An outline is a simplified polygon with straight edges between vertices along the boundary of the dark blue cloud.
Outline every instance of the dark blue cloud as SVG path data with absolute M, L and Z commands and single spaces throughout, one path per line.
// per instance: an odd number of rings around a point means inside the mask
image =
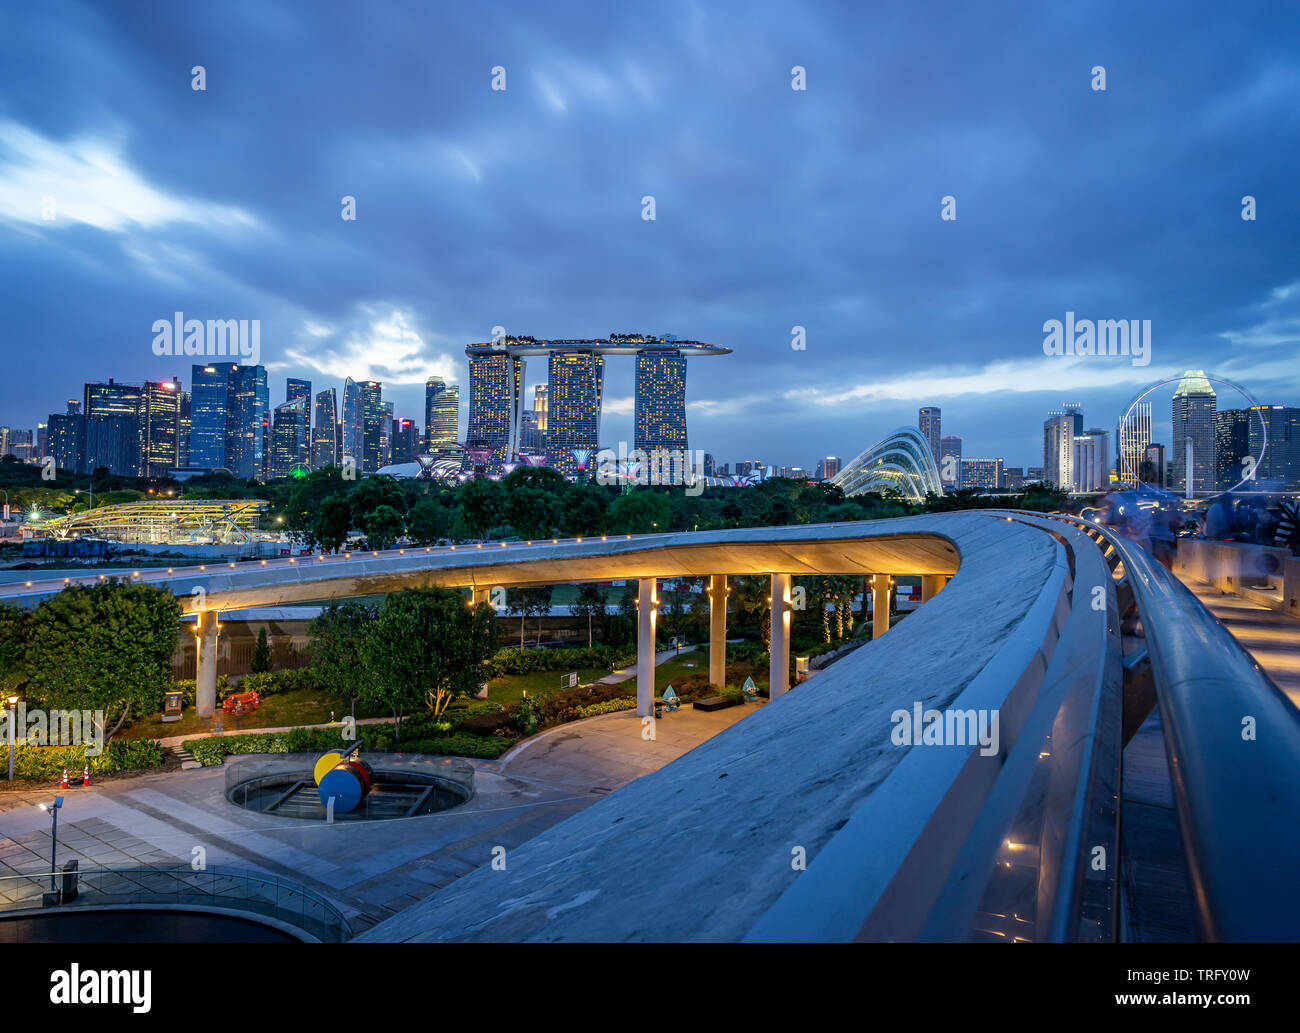
M 1013 465 L 1040 463 L 1042 415 L 1066 399 L 1083 401 L 1088 423 L 1108 426 L 1143 382 L 1188 366 L 1220 371 L 1271 400 L 1300 403 L 1296 231 L 1300 215 L 1292 170 L 1300 120 L 1294 4 L 1231 9 L 1215 2 L 1143 9 L 1116 2 L 1072 10 L 1042 5 L 792 4 L 278 4 L 259 1 L 216 4 L 50 3 L 7 11 L 0 30 L 0 248 L 13 376 L 0 383 L 0 421 L 31 427 L 89 379 L 181 376 L 149 350 L 151 322 L 180 308 L 191 316 L 260 318 L 277 401 L 287 374 L 336 385 L 344 374 L 382 376 L 400 415 L 416 416 L 425 373 L 464 374 L 463 344 L 487 339 L 494 325 L 540 337 L 593 336 L 620 330 L 664 331 L 733 346 L 734 356 L 694 362 L 690 376 L 692 443 L 728 460 L 751 456 L 810 467 L 824 453 L 851 455 L 929 402 L 944 407 L 944 430 L 964 436 L 967 455 L 1003 455 Z M 1081 369 L 1043 357 L 1041 324 L 1070 310 L 1091 318 L 1151 318 L 1155 343 L 1150 367 L 1097 359 Z M 611 365 L 609 396 L 629 397 L 632 371 Z M 629 437 L 631 418 L 613 407 L 603 437 Z M 48 184 L 61 211 L 52 225 L 37 215 Z M 357 222 L 338 218 L 343 195 L 357 197 Z M 206 67 L 207 92 L 190 90 L 191 66 Z M 807 68 L 807 92 L 790 90 L 792 66 Z M 943 196 L 957 198 L 957 222 L 940 221 Z M 1258 220 L 1239 218 L 1244 194 L 1257 197 Z M 1107 92 L 1090 89 L 1092 66 L 1106 66 Z M 656 197 L 657 221 L 640 219 L 640 198 Z M 794 325 L 807 327 L 807 351 L 790 349 Z M 507 68 L 507 91 L 489 89 L 495 65 Z

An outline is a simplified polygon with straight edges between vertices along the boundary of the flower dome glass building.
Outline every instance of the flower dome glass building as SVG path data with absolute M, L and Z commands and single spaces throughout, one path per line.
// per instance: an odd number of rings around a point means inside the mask
M 905 426 L 897 429 L 856 457 L 830 480 L 848 495 L 868 493 L 896 493 L 913 502 L 921 502 L 929 494 L 941 496 L 943 491 L 936 462 L 924 434 L 917 428 Z

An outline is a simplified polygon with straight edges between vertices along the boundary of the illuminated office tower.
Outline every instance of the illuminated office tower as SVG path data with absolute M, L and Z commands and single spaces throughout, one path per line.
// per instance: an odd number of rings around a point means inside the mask
M 120 384 L 110 377 L 107 382 L 88 383 L 84 385 L 84 412 L 88 418 L 116 417 L 130 422 L 130 429 L 119 423 L 99 426 L 94 435 L 94 447 L 99 454 L 109 458 L 98 465 L 109 467 L 115 475 L 138 476 L 142 451 L 140 436 L 140 410 L 141 388 L 136 385 Z
M 635 362 L 634 447 L 648 452 L 656 449 L 687 450 L 688 442 L 685 408 L 686 358 L 677 350 L 645 350 L 638 353 Z
M 1108 449 L 1109 433 L 1099 429 L 1090 429 L 1085 434 L 1074 437 L 1071 443 L 1071 475 L 1070 490 L 1078 492 L 1093 492 L 1107 490 L 1109 486 L 1109 460 Z
M 1078 435 L 1075 431 L 1075 415 L 1070 412 L 1057 412 L 1049 414 L 1043 425 L 1044 451 L 1043 482 L 1066 492 L 1073 488 L 1073 439 Z
M 233 371 L 239 367 L 233 363 L 212 363 L 193 366 L 190 410 L 189 457 L 188 466 L 195 468 L 216 470 L 230 468 L 227 456 L 227 425 L 229 420 Z
M 1300 490 L 1300 408 L 1281 405 L 1261 405 L 1250 408 L 1249 427 L 1249 449 L 1252 456 L 1258 457 L 1263 449 L 1264 456 L 1255 477 L 1256 481 L 1273 489 L 1291 492 Z M 1263 448 L 1265 432 L 1267 436 L 1267 447 Z
M 141 390 L 139 412 L 141 450 L 139 468 L 140 475 L 146 477 L 164 477 L 179 465 L 178 438 L 180 427 L 180 406 L 182 393 L 179 379 L 174 377 L 172 381 L 145 382 Z
M 270 460 L 270 407 L 266 368 L 260 365 L 252 366 L 234 365 L 230 375 L 230 396 L 226 437 L 227 467 L 236 477 L 251 479 L 263 479 L 269 474 Z
M 384 409 L 382 397 L 382 383 L 373 381 L 361 383 L 362 445 L 362 451 L 364 459 L 363 472 L 373 473 L 385 465 L 382 458 Z
M 309 426 L 309 397 L 300 395 L 276 407 L 273 418 L 273 445 L 271 469 L 271 476 L 277 478 L 288 477 L 295 467 L 306 465 L 308 458 Z
M 1216 393 L 1201 369 L 1184 372 L 1172 401 L 1172 485 L 1174 490 L 1188 497 L 1212 494 L 1216 489 Z M 1188 469 L 1192 480 L 1188 484 Z
M 298 399 L 305 399 L 309 408 L 311 404 L 311 393 L 312 385 L 310 381 L 296 378 L 287 378 L 286 385 L 286 401 L 292 402 Z
M 138 420 L 133 416 L 115 414 L 86 416 L 86 472 L 92 473 L 99 468 L 105 468 L 114 476 L 137 477 L 140 454 Z
M 497 462 L 513 460 L 518 447 L 519 414 L 525 365 L 525 360 L 502 349 L 473 354 L 469 356 L 470 379 L 470 411 L 466 441 L 471 447 L 491 449 L 490 460 Z
M 392 401 L 383 401 L 380 428 L 380 438 L 378 462 L 380 468 L 390 465 L 392 461 L 394 410 Z
M 340 427 L 337 412 L 337 397 L 335 388 L 329 388 L 317 394 L 315 398 L 315 417 L 312 432 L 311 465 L 313 469 L 322 469 L 328 466 L 337 464 Z
M 1152 408 L 1149 400 L 1137 404 L 1117 432 L 1118 457 L 1117 470 L 1120 480 L 1132 483 L 1135 478 L 1140 479 L 1139 470 L 1152 437 Z
M 459 454 L 459 384 L 446 384 L 441 377 L 432 376 L 427 379 L 425 390 L 425 432 L 423 440 L 423 450 L 426 454 L 448 456 Z
M 338 457 L 340 466 L 349 458 L 357 469 L 363 469 L 363 418 L 361 385 L 348 376 L 344 382 L 340 420 L 339 450 Z
M 1216 465 L 1216 488 L 1221 491 L 1231 488 L 1246 477 L 1248 463 L 1242 463 L 1245 458 L 1253 456 L 1250 445 L 1249 425 L 1252 419 L 1259 420 L 1251 411 L 1243 409 L 1216 410 L 1216 439 L 1215 443 Z M 1260 473 L 1256 470 L 1256 479 Z
M 86 428 L 85 417 L 79 412 L 74 413 L 50 414 L 48 422 L 48 454 L 53 458 L 56 471 L 85 472 L 85 442 Z
M 1003 470 L 1004 460 L 1000 458 L 962 458 L 961 463 L 961 475 L 960 486 L 964 488 L 991 491 L 1000 489 L 1003 485 Z
M 192 420 L 191 410 L 192 404 L 191 392 L 182 390 L 180 394 L 178 409 L 177 438 L 177 466 L 186 469 L 189 465 L 189 443 Z
M 397 418 L 392 421 L 390 463 L 395 465 L 415 462 L 415 457 L 419 451 L 419 436 L 417 430 L 417 426 L 413 420 L 402 418 Z
M 937 461 L 940 456 L 941 438 L 941 409 L 937 407 L 923 407 L 919 409 L 918 428 L 927 441 L 932 455 Z
M 579 464 L 573 450 L 580 449 L 594 453 L 598 447 L 601 399 L 603 387 L 604 357 L 592 351 L 557 351 L 550 355 L 548 386 L 547 445 L 548 464 L 566 475 L 577 474 Z M 637 394 L 639 403 L 642 380 L 638 355 Z
M 536 385 L 534 389 L 533 411 L 535 416 L 537 430 L 544 444 L 548 426 L 549 396 L 548 391 L 548 385 Z
M 940 450 L 938 454 L 938 466 L 941 484 L 946 487 L 956 487 L 960 484 L 962 459 L 962 438 L 958 436 L 945 436 L 940 439 Z

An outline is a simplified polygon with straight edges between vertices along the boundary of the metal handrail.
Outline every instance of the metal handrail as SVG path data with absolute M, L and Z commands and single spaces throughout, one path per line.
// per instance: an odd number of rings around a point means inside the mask
M 291 880 L 238 870 L 210 867 L 205 869 L 136 867 L 132 868 L 87 868 L 73 872 L 45 871 L 0 875 L 0 913 L 41 907 L 52 877 L 61 888 L 64 878 L 75 877 L 78 890 L 77 899 L 60 903 L 57 909 L 96 906 L 154 904 L 169 908 L 199 906 L 227 911 L 261 914 L 296 927 L 324 942 L 344 942 L 352 937 L 350 926 L 340 911 L 319 894 Z
M 1295 891 L 1296 872 L 1300 872 L 1300 711 L 1223 625 L 1214 618 L 1187 587 L 1139 547 L 1104 525 L 1059 514 L 1056 518 L 1096 531 L 1119 553 L 1142 623 L 1163 726 L 1175 806 L 1183 841 L 1200 935 L 1207 941 L 1293 941 L 1300 938 L 1300 896 Z

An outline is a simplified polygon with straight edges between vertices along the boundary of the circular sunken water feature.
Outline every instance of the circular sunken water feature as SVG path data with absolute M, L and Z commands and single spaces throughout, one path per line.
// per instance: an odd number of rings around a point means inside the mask
M 460 806 L 473 796 L 473 768 L 467 762 L 453 758 L 427 758 L 398 755 L 384 758 L 380 767 L 374 764 L 382 754 L 368 754 L 375 771 L 372 789 L 350 813 L 335 811 L 334 821 L 382 820 L 425 815 Z M 306 755 L 280 755 L 276 757 L 254 758 L 229 766 L 226 777 L 226 797 L 233 805 L 279 817 L 324 821 L 328 818 L 313 776 L 313 757 Z

